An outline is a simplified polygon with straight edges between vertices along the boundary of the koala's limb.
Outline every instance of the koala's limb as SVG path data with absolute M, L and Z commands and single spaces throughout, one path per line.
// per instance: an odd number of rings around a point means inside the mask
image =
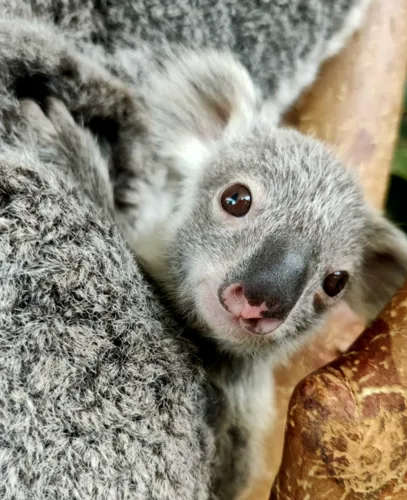
M 86 21 L 80 20 L 78 16 L 68 17 L 68 11 L 78 9 L 78 5 L 70 7 L 65 3 L 65 18 L 58 17 L 60 24 L 78 39 L 90 41 L 85 49 L 96 54 L 95 45 L 104 47 L 111 56 L 107 58 L 109 66 L 124 77 L 137 85 L 148 76 L 149 70 L 156 58 L 161 58 L 168 46 L 182 46 L 194 49 L 211 48 L 231 51 L 247 69 L 266 100 L 264 114 L 271 123 L 277 123 L 281 115 L 314 80 L 321 65 L 325 60 L 339 52 L 350 36 L 359 27 L 372 0 L 287 0 L 279 1 L 260 0 L 254 5 L 251 0 L 242 0 L 237 3 L 218 0 L 180 1 L 172 2 L 149 0 L 121 0 L 107 7 L 92 10 L 86 9 Z M 49 9 L 55 15 L 56 6 Z
M 115 2 L 100 2 L 92 0 L 85 3 L 81 0 L 44 0 L 33 2 L 22 0 L 0 0 L 0 11 L 5 15 L 23 15 L 27 18 L 37 17 L 55 23 L 96 59 L 101 56 L 122 75 L 127 75 L 136 86 L 148 74 L 152 61 L 170 45 L 181 45 L 192 48 L 213 48 L 233 51 L 248 70 L 268 101 L 266 109 L 270 121 L 276 121 L 282 112 L 315 77 L 322 62 L 339 51 L 349 37 L 360 24 L 367 7 L 374 0 L 288 0 L 278 1 L 260 0 L 254 5 L 251 0 L 242 0 L 237 3 L 221 0 L 177 1 L 173 2 L 150 0 L 119 0 Z
M 18 100 L 28 98 L 43 104 L 48 96 L 56 97 L 64 102 L 70 112 L 94 133 L 114 168 L 116 178 L 131 165 L 131 147 L 134 136 L 142 131 L 138 120 L 135 102 L 126 86 L 117 79 L 113 78 L 108 72 L 75 50 L 62 35 L 51 27 L 34 21 L 12 20 L 0 20 L 0 119 L 0 134 L 6 143 L 12 131 L 7 128 L 12 121 L 12 115 L 19 116 L 19 107 Z
M 35 124 L 35 136 L 39 159 L 46 165 L 50 164 L 55 168 L 60 168 L 64 173 L 77 181 L 80 187 L 97 205 L 101 205 L 113 215 L 113 194 L 109 176 L 108 161 L 101 153 L 100 147 L 91 132 L 76 124 L 72 116 L 61 101 L 51 98 L 46 98 L 44 104 L 47 110 L 47 115 L 44 114 L 38 104 L 33 101 L 25 100 L 21 102 L 23 113 L 29 123 Z

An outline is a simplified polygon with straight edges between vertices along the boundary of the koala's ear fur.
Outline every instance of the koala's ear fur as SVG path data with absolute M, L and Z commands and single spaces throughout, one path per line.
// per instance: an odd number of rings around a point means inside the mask
M 228 136 L 232 137 L 248 127 L 250 127 L 259 102 L 259 96 L 247 70 L 230 53 L 207 50 L 197 51 L 179 49 L 168 57 L 163 67 L 153 73 L 148 83 L 145 105 L 146 110 L 145 119 L 148 129 L 160 146 L 173 150 L 184 145 L 189 155 L 191 149 L 196 151 L 198 142 L 206 148 Z
M 407 238 L 405 234 L 382 216 L 373 212 L 371 218 L 371 222 L 364 252 L 364 259 L 359 283 L 355 283 L 354 289 L 349 298 L 348 303 L 356 312 L 360 313 L 369 321 L 375 318 L 381 310 L 402 285 L 407 277 Z

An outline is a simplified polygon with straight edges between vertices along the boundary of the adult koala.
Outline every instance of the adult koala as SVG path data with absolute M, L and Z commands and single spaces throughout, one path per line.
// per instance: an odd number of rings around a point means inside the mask
M 5 498 L 32 498 L 35 485 L 38 498 L 143 498 L 235 498 L 261 467 L 257 445 L 273 411 L 270 365 L 305 341 L 326 317 L 326 312 L 342 299 L 371 318 L 395 290 L 407 272 L 407 245 L 403 234 L 366 206 L 352 178 L 323 146 L 294 132 L 276 128 L 281 113 L 313 78 L 323 60 L 338 51 L 360 20 L 369 1 L 296 1 L 263 2 L 256 8 L 249 2 L 148 3 L 53 2 L 4 4 L 4 15 L 22 17 L 2 22 L 0 29 L 1 102 L 5 166 L 24 161 L 28 169 L 40 172 L 37 190 L 38 206 L 30 201 L 31 188 L 20 196 L 6 217 L 17 217 L 13 227 L 20 227 L 26 213 L 36 228 L 58 213 L 45 227 L 64 231 L 64 239 L 52 238 L 59 261 L 51 265 L 29 248 L 46 246 L 51 237 L 32 229 L 18 232 L 4 268 L 8 277 L 6 323 L 11 325 L 1 353 L 17 364 L 24 353 L 28 372 L 39 375 L 46 388 L 52 379 L 64 398 L 81 397 L 77 407 L 46 397 L 51 412 L 61 411 L 56 422 L 43 418 L 38 436 L 30 437 L 35 420 L 31 412 L 43 411 L 43 402 L 32 397 L 20 433 L 5 432 L 12 453 L 4 455 Z M 126 408 L 157 400 L 158 411 L 146 407 L 119 441 L 121 416 L 119 400 L 105 406 L 93 402 L 101 392 L 118 398 L 115 384 L 124 362 L 132 375 Z M 90 439 L 90 429 L 102 430 L 123 447 L 106 451 L 101 437 L 83 445 L 75 455 L 51 441 L 71 418 L 83 439 Z M 132 339 L 126 320 L 139 328 L 138 342 L 119 342 L 117 358 L 92 350 L 94 336 L 113 331 L 109 325 L 116 320 Z M 100 367 L 89 372 L 112 375 L 96 384 L 92 377 L 75 375 L 86 387 L 61 383 L 69 368 L 53 369 L 53 352 L 67 353 L 61 360 L 80 371 L 83 355 Z M 164 311 L 157 292 L 148 287 L 120 239 L 121 252 L 116 251 L 110 233 L 120 238 L 112 221 L 114 217 L 139 261 L 171 300 Z M 87 289 L 105 282 L 114 268 L 125 282 L 136 273 L 131 285 L 101 293 Z M 19 282 L 15 274 L 22 265 L 29 265 L 33 275 L 53 284 L 40 294 L 40 281 Z M 88 233 L 76 226 L 88 217 L 80 215 L 85 206 L 99 214 Z M 76 198 L 61 210 L 45 196 L 50 181 L 60 200 Z M 28 324 L 20 352 L 8 338 L 19 336 L 20 312 Z M 11 427 L 21 412 L 9 402 L 11 393 L 3 390 L 5 407 L 18 410 L 7 414 L 5 424 Z M 78 316 L 75 334 L 59 335 L 61 324 L 68 328 L 73 309 Z M 51 295 L 64 284 L 75 287 L 77 281 L 85 288 L 79 292 Z M 58 331 L 50 340 L 36 341 L 36 325 L 45 323 L 41 332 Z M 170 429 L 186 430 L 194 427 L 178 448 Z M 32 377 L 18 375 L 20 391 L 27 399 Z M 76 257 L 75 280 L 59 279 L 60 269 L 71 269 Z M 63 470 L 53 491 L 49 475 L 52 468 Z M 158 378 L 169 384 L 150 395 L 150 384 Z M 50 467 L 37 474 L 45 455 L 56 458 Z M 20 309 L 13 306 L 16 293 L 28 298 Z M 21 119 L 27 124 L 28 144 L 22 143 Z M 2 189 L 9 209 L 12 191 L 8 183 Z M 94 278 L 88 276 L 86 257 L 92 255 Z M 38 366 L 38 345 L 49 347 Z M 165 467 L 154 468 L 161 459 L 173 467 L 171 475 Z M 160 340 L 152 348 L 148 341 L 154 331 Z M 17 378 L 6 363 L 5 380 Z M 28 97 L 40 103 L 43 111 L 32 103 L 19 104 Z M 163 361 L 160 377 L 150 371 Z M 19 440 L 31 443 L 34 453 L 22 447 Z M 50 309 L 37 307 L 38 294 Z M 133 479 L 121 481 L 117 468 Z M 132 467 L 131 459 L 152 468 Z M 185 330 L 175 323 L 177 319 L 193 328 Z M 160 311 L 159 322 L 153 323 L 155 307 Z M 53 34 L 56 24 L 66 37 Z M 79 411 L 88 400 L 88 414 Z M 384 294 L 376 295 L 378 281 Z M 65 102 L 49 101 L 51 95 Z M 212 457 L 212 439 L 217 451 Z M 117 490 L 105 489 L 106 482 Z M 77 126 L 70 115 L 85 127 Z

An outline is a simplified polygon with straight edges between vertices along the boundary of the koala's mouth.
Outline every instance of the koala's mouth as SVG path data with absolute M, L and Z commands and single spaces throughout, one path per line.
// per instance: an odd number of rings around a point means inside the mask
M 251 333 L 261 335 L 265 335 L 273 333 L 277 328 L 283 324 L 283 320 L 268 318 L 258 318 L 244 319 L 246 318 L 235 318 L 238 319 L 241 326 L 246 330 Z
M 258 305 L 251 304 L 244 295 L 243 288 L 240 284 L 233 284 L 224 288 L 222 287 L 218 296 L 220 302 L 226 312 L 235 318 L 245 330 L 251 333 L 262 335 L 270 334 L 276 330 L 283 322 L 280 318 L 270 316 L 270 310 L 264 302 Z
M 251 311 L 231 308 L 227 310 L 219 299 L 215 284 L 211 280 L 201 282 L 198 288 L 197 292 L 197 306 L 201 317 L 210 328 L 212 335 L 219 338 L 233 342 L 250 342 L 260 338 L 268 339 L 270 334 L 274 334 L 285 321 L 281 319 L 264 317 L 260 307 L 258 315 L 254 314 L 255 310 Z

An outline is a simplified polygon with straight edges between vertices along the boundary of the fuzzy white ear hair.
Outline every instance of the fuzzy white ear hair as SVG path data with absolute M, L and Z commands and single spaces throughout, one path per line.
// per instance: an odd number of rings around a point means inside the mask
M 218 141 L 230 139 L 242 133 L 252 126 L 253 120 L 260 97 L 247 71 L 230 53 L 210 50 L 193 51 L 181 48 L 171 54 L 164 66 L 151 75 L 148 82 L 148 92 L 143 93 L 146 97 L 145 120 L 156 145 L 164 156 L 177 157 L 181 166 L 186 163 L 190 170 L 192 163 L 199 163 L 206 158 Z

